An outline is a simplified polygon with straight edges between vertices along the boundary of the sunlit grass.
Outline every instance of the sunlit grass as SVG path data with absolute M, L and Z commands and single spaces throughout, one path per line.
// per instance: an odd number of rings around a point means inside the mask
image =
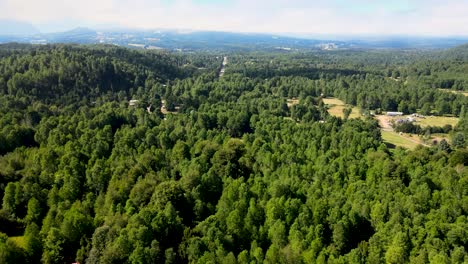
M 338 117 L 343 118 L 344 116 L 343 110 L 348 107 L 352 106 L 347 106 L 344 102 L 336 98 L 324 98 L 323 100 L 324 104 L 328 105 L 329 107 L 328 112 L 330 115 Z M 351 113 L 349 117 L 350 118 L 360 118 L 361 116 L 357 107 L 352 107 L 352 112 Z
M 290 107 L 294 106 L 295 105 L 299 104 L 299 99 L 295 98 L 290 98 L 292 99 L 287 99 L 287 106 Z
M 439 89 L 439 90 L 447 92 L 450 92 L 456 94 L 461 94 L 465 96 L 468 96 L 468 92 L 462 91 L 458 91 L 447 89 Z
M 446 125 L 450 125 L 454 126 L 458 123 L 458 119 L 457 117 L 453 117 L 433 116 L 428 116 L 423 119 L 418 119 L 417 125 L 418 124 L 419 124 L 424 127 L 427 126 L 437 126 L 442 127 Z
M 324 104 L 331 105 L 345 105 L 345 103 L 339 99 L 337 98 L 324 98 L 322 99 L 324 103 Z
M 393 145 L 409 149 L 413 149 L 420 144 L 417 143 L 395 132 L 391 131 L 381 131 L 382 138 L 384 141 Z
M 17 236 L 13 237 L 10 237 L 11 240 L 16 243 L 19 247 L 24 248 L 25 248 L 26 244 L 24 243 L 26 243 L 24 237 L 25 236 Z

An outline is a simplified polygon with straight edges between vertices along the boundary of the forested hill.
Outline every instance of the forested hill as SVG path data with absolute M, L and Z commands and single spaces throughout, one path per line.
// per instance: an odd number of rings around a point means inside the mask
M 143 53 L 107 46 L 55 46 L 33 47 L 12 45 L 3 49 L 0 71 L 0 194 L 0 263 L 221 263 L 468 263 L 468 98 L 459 92 L 439 89 L 439 83 L 450 78 L 463 78 L 467 61 L 439 63 L 431 57 L 416 61 L 416 56 L 400 52 L 314 53 L 240 53 L 224 55 L 209 53 L 171 54 Z M 389 133 L 400 140 L 398 132 L 382 130 L 370 112 L 400 111 L 406 114 L 415 112 L 428 117 L 425 121 L 455 119 L 457 124 L 443 126 L 435 121 L 426 127 L 415 126 L 428 144 L 409 150 L 384 140 Z M 218 71 L 224 56 L 228 57 L 224 75 L 220 77 Z M 433 142 L 430 137 L 435 130 L 443 140 Z M 455 86 L 465 89 L 466 82 L 458 81 Z M 140 100 L 136 105 L 129 105 L 129 99 Z
M 447 57 L 445 58 L 450 58 L 467 61 L 468 59 L 468 44 L 466 44 L 447 50 L 444 55 Z
M 62 105 L 73 104 L 82 101 L 92 101 L 101 96 L 107 94 L 112 98 L 120 94 L 121 98 L 128 96 L 133 93 L 140 87 L 145 87 L 145 82 L 158 83 L 184 77 L 184 73 L 178 65 L 176 57 L 161 53 L 151 52 L 140 52 L 112 46 L 82 46 L 60 45 L 35 46 L 12 44 L 0 46 L 2 53 L 0 57 L 0 93 L 20 97 L 32 98 L 47 103 L 53 103 Z

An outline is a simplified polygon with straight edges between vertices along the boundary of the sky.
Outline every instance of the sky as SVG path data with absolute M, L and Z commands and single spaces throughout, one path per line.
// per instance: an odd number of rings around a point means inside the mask
M 285 33 L 328 35 L 415 35 L 438 36 L 468 36 L 468 0 L 330 0 L 326 1 L 310 0 L 0 0 L 0 19 L 18 20 L 31 23 L 42 32 L 64 31 L 77 27 L 88 27 L 96 29 L 121 28 L 156 29 L 162 28 L 246 32 Z

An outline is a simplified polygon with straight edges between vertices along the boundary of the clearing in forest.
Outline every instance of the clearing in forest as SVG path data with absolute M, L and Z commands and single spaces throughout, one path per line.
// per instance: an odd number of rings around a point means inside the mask
M 340 99 L 331 97 L 332 98 L 324 98 L 322 99 L 324 103 L 324 104 L 331 105 L 344 105 L 346 104 L 342 101 Z
M 161 106 L 160 110 L 163 115 L 172 114 L 177 114 L 180 109 L 180 106 L 176 106 L 174 107 L 174 111 L 168 111 L 167 108 L 167 101 L 163 99 L 161 102 Z
M 444 139 L 450 142 L 449 138 L 447 134 L 435 134 L 431 135 L 430 139 L 424 142 L 419 135 L 413 134 L 401 133 L 395 132 L 392 126 L 392 122 L 399 120 L 407 120 L 409 117 L 415 120 L 414 124 L 420 125 L 421 127 L 434 126 L 442 127 L 447 124 L 454 126 L 458 123 L 458 118 L 454 117 L 427 116 L 423 117 L 401 116 L 395 117 L 384 115 L 378 115 L 374 117 L 379 121 L 383 141 L 392 145 L 406 148 L 410 149 L 414 149 L 415 146 L 420 145 L 428 146 L 429 142 L 435 141 L 439 142 Z
M 299 99 L 295 98 L 290 98 L 292 99 L 287 99 L 287 105 L 289 108 L 295 105 L 299 104 Z
M 422 126 L 422 127 L 431 126 L 435 126 L 442 127 L 446 125 L 452 125 L 453 128 L 458 122 L 458 118 L 456 117 L 433 116 L 432 116 L 426 116 L 424 119 L 418 118 L 416 124 L 418 124 Z
M 411 137 L 404 136 L 392 131 L 381 131 L 381 133 L 383 141 L 392 145 L 402 147 L 409 149 L 413 149 L 417 146 L 421 144 L 419 140 L 410 138 Z
M 380 126 L 383 131 L 393 131 L 393 128 L 391 123 L 392 119 L 391 117 L 384 115 L 376 115 L 375 117 L 378 121 Z
M 338 117 L 343 118 L 344 116 L 343 110 L 348 107 L 352 107 L 352 111 L 350 115 L 349 114 L 349 118 L 360 118 L 361 116 L 357 107 L 354 107 L 350 105 L 347 105 L 342 101 L 336 98 L 323 98 L 323 102 L 328 106 L 328 113 L 331 115 Z
M 468 92 L 464 91 L 459 91 L 448 89 L 444 89 L 440 88 L 439 90 L 446 92 L 450 92 L 456 94 L 461 94 L 465 96 L 468 96 Z

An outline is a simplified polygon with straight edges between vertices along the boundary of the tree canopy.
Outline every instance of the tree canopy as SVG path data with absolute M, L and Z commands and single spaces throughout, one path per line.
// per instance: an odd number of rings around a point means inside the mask
M 224 55 L 216 52 L 183 54 L 132 51 L 118 47 L 60 45 L 39 47 L 10 45 L 0 48 L 0 195 L 0 263 L 72 263 L 298 263 L 464 263 L 468 261 L 468 122 L 467 97 L 438 89 L 467 90 L 466 73 L 467 61 L 428 52 L 385 51 L 312 53 L 231 53 L 224 77 L 218 75 Z M 451 140 L 431 147 L 420 146 L 413 150 L 390 147 L 383 142 L 378 122 L 368 115 L 361 118 L 339 118 L 330 115 L 322 99 L 327 96 L 335 96 L 365 112 L 376 109 L 395 110 L 410 113 L 425 109 L 435 115 L 453 115 L 461 119 L 451 130 Z M 454 83 L 443 86 L 453 76 Z

